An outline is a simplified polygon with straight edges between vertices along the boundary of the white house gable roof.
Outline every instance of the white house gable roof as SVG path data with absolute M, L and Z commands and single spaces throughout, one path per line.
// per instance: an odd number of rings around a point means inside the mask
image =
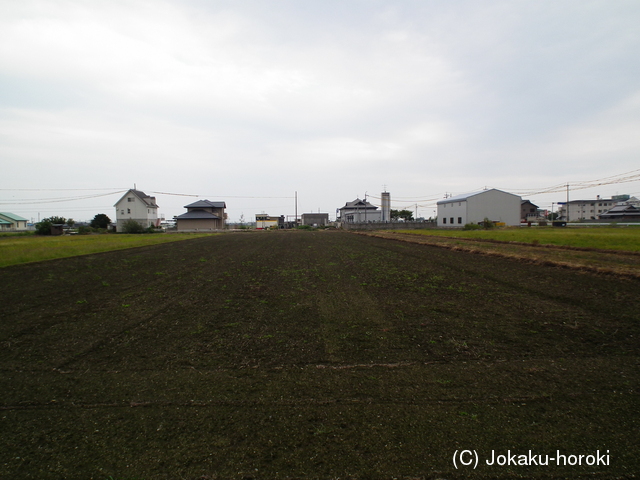
M 151 197 L 147 195 L 143 192 L 139 190 L 133 189 L 129 189 L 118 201 L 114 206 L 116 206 L 131 194 L 132 194 L 142 201 L 147 207 L 152 208 L 158 208 L 155 197 Z

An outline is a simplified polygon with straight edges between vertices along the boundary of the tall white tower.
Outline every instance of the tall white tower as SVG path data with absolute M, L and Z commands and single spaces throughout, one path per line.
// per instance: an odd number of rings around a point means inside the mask
M 390 222 L 391 217 L 390 216 L 391 205 L 390 202 L 390 193 L 388 192 L 382 192 L 381 196 L 382 210 L 382 222 Z

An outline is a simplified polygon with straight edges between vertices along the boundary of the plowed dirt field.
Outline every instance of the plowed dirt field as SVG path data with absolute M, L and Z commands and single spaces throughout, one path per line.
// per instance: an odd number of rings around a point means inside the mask
M 226 234 L 154 246 L 0 269 L 0 479 L 126 479 L 447 478 L 632 478 L 640 472 L 638 387 L 640 376 L 640 282 L 390 240 L 340 232 L 265 232 Z M 505 465 L 486 464 L 502 454 Z

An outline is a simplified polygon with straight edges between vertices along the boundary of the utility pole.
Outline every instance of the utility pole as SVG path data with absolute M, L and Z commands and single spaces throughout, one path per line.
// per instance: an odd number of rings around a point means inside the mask
M 365 192 L 365 202 L 364 207 L 365 219 L 365 223 L 367 223 L 367 192 Z
M 566 189 L 566 221 L 569 222 L 569 183 L 567 183 Z
M 297 218 L 298 220 L 298 215 L 297 211 L 298 207 L 297 202 L 297 191 L 295 191 L 295 213 L 294 226 L 297 227 L 298 225 Z

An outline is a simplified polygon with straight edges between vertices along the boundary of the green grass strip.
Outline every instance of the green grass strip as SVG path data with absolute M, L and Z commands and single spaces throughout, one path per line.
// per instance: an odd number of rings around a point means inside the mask
M 159 244 L 173 242 L 205 236 L 209 234 L 173 233 L 171 234 L 115 234 L 64 236 L 12 236 L 0 237 L 0 267 L 76 256 Z

